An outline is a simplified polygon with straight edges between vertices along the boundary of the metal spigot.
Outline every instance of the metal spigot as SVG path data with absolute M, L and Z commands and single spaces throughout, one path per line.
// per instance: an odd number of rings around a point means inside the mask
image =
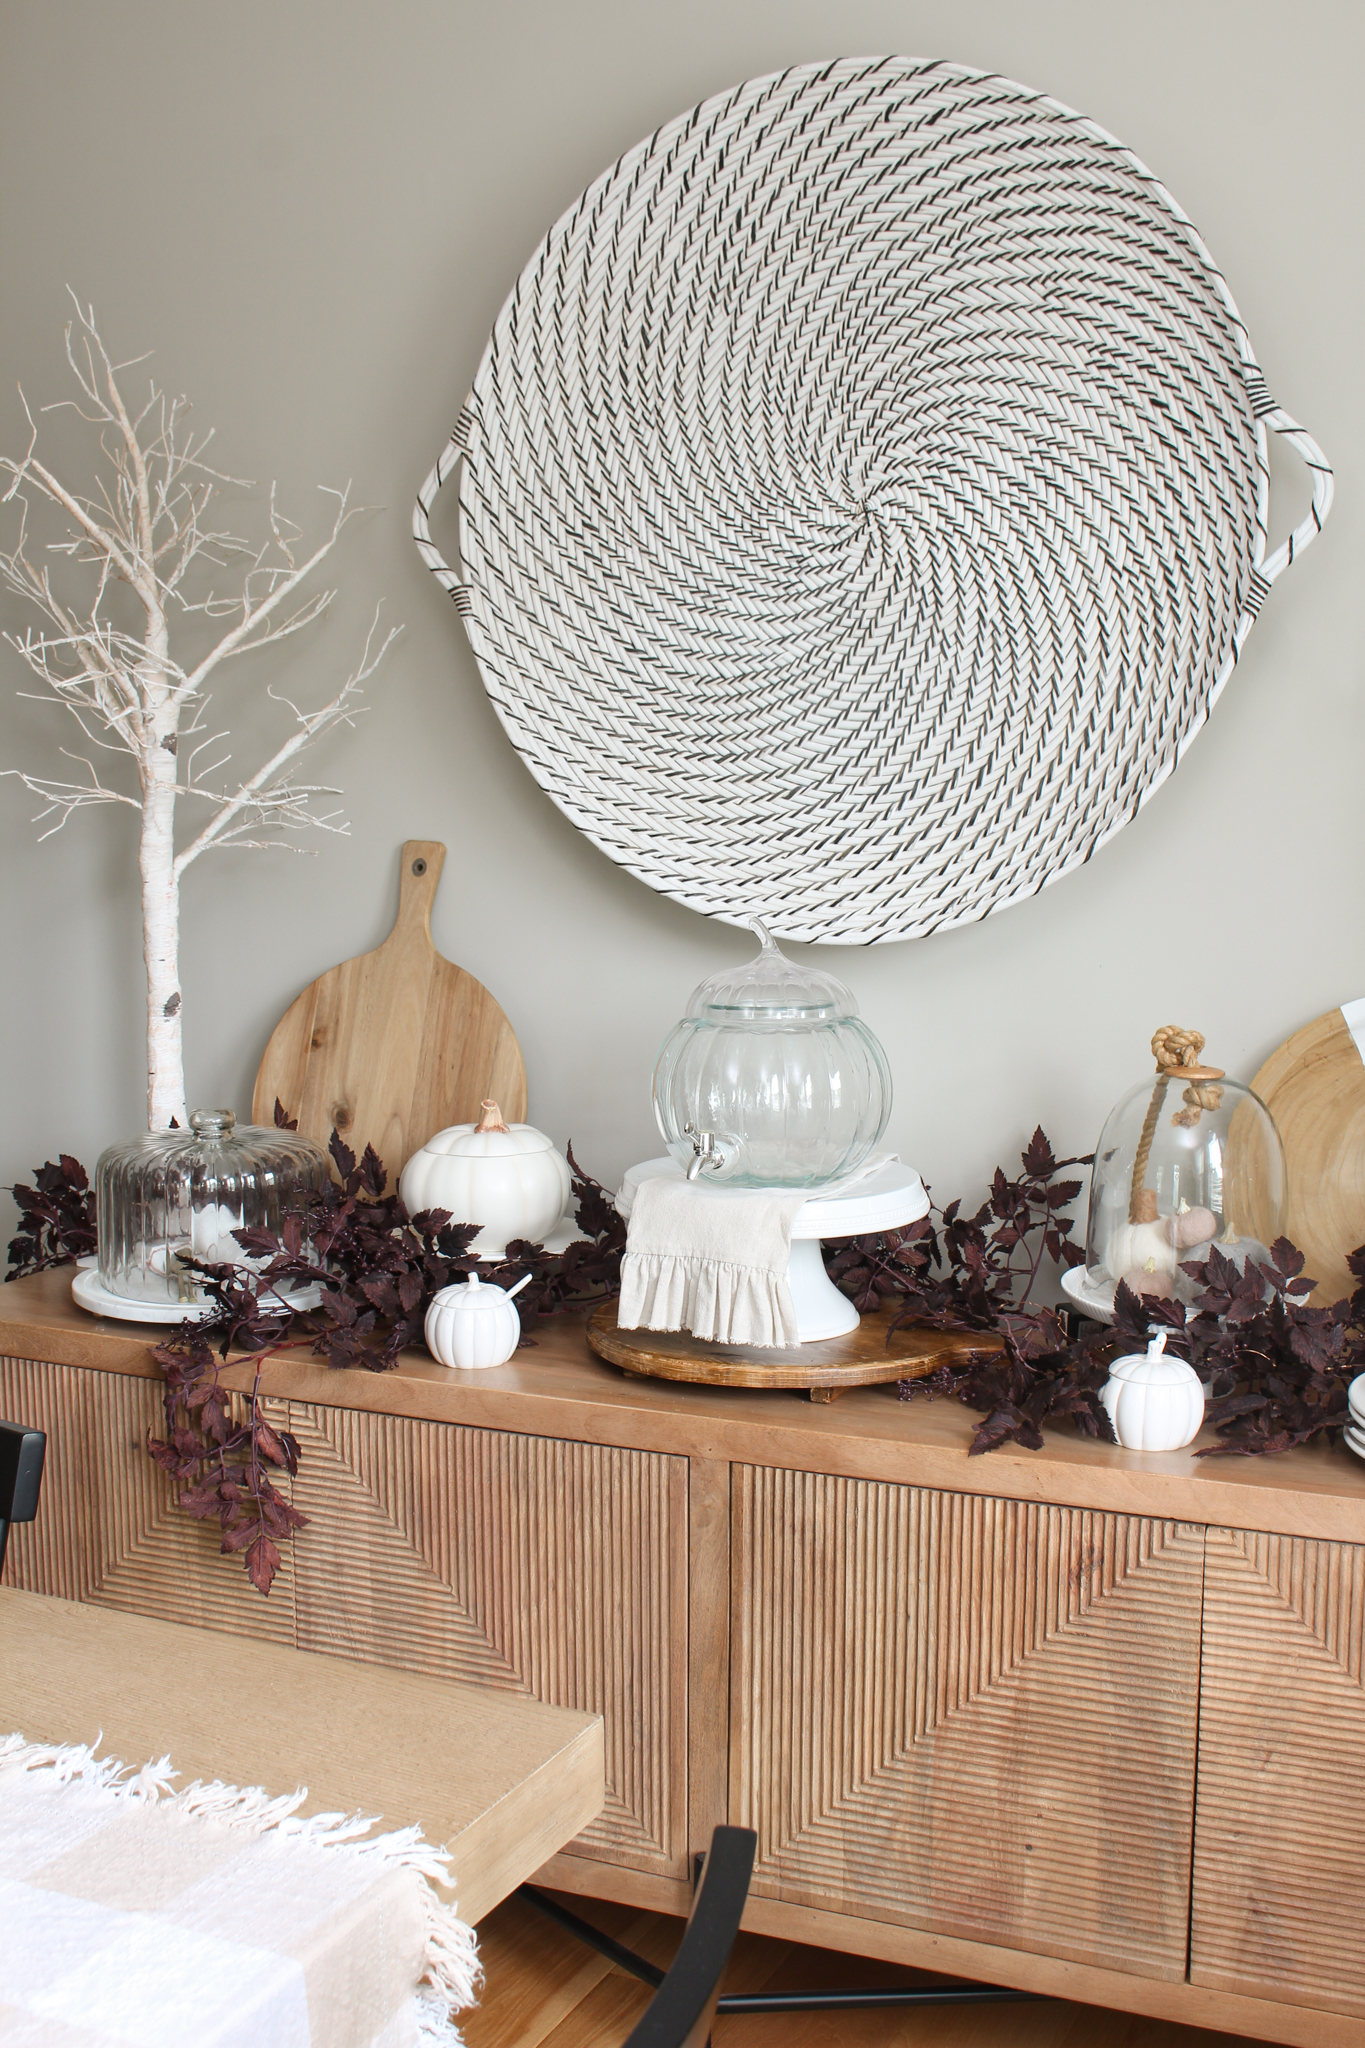
M 694 1182 L 704 1168 L 718 1169 L 724 1165 L 726 1155 L 716 1147 L 714 1135 L 710 1130 L 698 1131 L 689 1122 L 683 1133 L 691 1138 L 693 1146 L 693 1157 L 686 1167 L 685 1176 L 688 1182 Z

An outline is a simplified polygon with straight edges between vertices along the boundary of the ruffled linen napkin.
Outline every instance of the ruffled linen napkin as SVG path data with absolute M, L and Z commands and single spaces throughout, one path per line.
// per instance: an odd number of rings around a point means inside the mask
M 680 1177 L 660 1176 L 641 1181 L 636 1190 L 630 1212 L 617 1318 L 619 1327 L 689 1332 L 698 1338 L 770 1348 L 793 1348 L 801 1341 L 787 1275 L 794 1221 L 808 1198 L 804 1191 L 744 1191 L 698 1186 Z

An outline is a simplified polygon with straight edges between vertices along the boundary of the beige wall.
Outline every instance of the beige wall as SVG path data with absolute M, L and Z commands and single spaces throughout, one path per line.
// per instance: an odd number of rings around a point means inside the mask
M 606 1178 L 656 1148 L 647 1084 L 655 1047 L 701 975 L 746 950 L 742 936 L 658 898 L 587 845 L 534 786 L 497 725 L 450 603 L 421 568 L 409 537 L 410 503 L 464 396 L 496 312 L 537 238 L 591 177 L 658 122 L 741 78 L 817 57 L 885 50 L 950 57 L 1031 82 L 1092 116 L 1144 157 L 1191 215 L 1229 280 L 1274 392 L 1318 437 L 1337 469 L 1338 505 L 1324 537 L 1276 588 L 1209 728 L 1148 810 L 1085 870 L 1026 905 L 944 938 L 821 956 L 852 982 L 890 1054 L 898 1094 L 891 1137 L 943 1195 L 975 1190 L 1041 1117 L 1059 1146 L 1088 1149 L 1114 1096 L 1143 1070 L 1150 1030 L 1167 1019 L 1202 1027 L 1214 1057 L 1244 1078 L 1285 1034 L 1339 1000 L 1364 994 L 1361 831 L 1362 101 L 1365 13 L 1356 0 L 1010 0 L 844 0 L 578 0 L 389 0 L 7 0 L 0 71 L 0 447 L 23 436 L 14 378 L 36 402 L 67 395 L 58 353 L 67 282 L 91 301 L 119 353 L 153 349 L 166 381 L 191 394 L 228 470 L 278 483 L 289 508 L 311 514 L 314 485 L 353 479 L 375 511 L 344 552 L 336 613 L 271 674 L 303 694 L 322 691 L 351 656 L 376 597 L 407 626 L 358 732 L 332 741 L 317 766 L 346 790 L 352 837 L 323 842 L 317 858 L 230 853 L 192 869 L 185 886 L 183 967 L 190 1099 L 246 1105 L 263 1040 L 288 1001 L 319 969 L 382 938 L 396 898 L 396 846 L 408 834 L 442 838 L 450 851 L 434 923 L 439 947 L 488 983 L 513 1018 L 528 1057 L 532 1117 Z M 142 1119 L 140 961 L 131 812 L 84 816 L 38 848 L 22 789 L 3 783 L 3 1181 L 64 1146 L 87 1159 Z M 56 723 L 13 695 L 22 671 L 3 656 L 3 763 L 51 763 Z M 1307 499 L 1289 469 L 1276 532 Z M 232 712 L 247 760 L 253 723 Z

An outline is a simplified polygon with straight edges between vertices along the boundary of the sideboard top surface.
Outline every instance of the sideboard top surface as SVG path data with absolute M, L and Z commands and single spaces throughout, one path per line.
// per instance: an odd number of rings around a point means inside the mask
M 274 1398 L 702 1458 L 819 1471 L 962 1492 L 1365 1543 L 1365 1464 L 1342 1447 L 1306 1446 L 1274 1458 L 1222 1457 L 1198 1460 L 1191 1451 L 1139 1454 L 1083 1439 L 1064 1423 L 1034 1453 L 1011 1446 L 970 1458 L 974 1415 L 952 1400 L 900 1400 L 893 1386 L 852 1390 L 835 1403 L 819 1405 L 787 1392 L 720 1389 L 629 1378 L 588 1351 L 581 1315 L 545 1317 L 535 1339 L 503 1366 L 472 1373 L 446 1369 L 421 1353 L 406 1352 L 392 1373 L 333 1369 L 304 1350 L 275 1355 L 261 1365 L 262 1389 Z M 7 1356 L 148 1377 L 159 1374 L 148 1347 L 164 1338 L 164 1331 L 90 1317 L 71 1302 L 69 1268 L 0 1286 L 0 1352 Z M 225 1371 L 226 1384 L 248 1391 L 256 1366 L 240 1356 Z

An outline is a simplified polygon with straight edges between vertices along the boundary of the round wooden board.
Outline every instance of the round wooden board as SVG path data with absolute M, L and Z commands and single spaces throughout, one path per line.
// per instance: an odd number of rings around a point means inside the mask
M 998 1351 L 1001 1340 L 989 1333 L 967 1335 L 905 1325 L 889 1334 L 894 1311 L 885 1309 L 863 1317 L 858 1329 L 843 1336 L 781 1350 L 697 1340 L 686 1333 L 618 1329 L 615 1299 L 596 1308 L 587 1325 L 588 1344 L 598 1356 L 634 1375 L 713 1385 L 758 1389 L 809 1391 L 812 1401 L 831 1401 L 848 1388 L 923 1377 L 942 1364 Z
M 518 1041 L 501 1007 L 473 976 L 436 953 L 429 921 L 447 849 L 440 843 L 413 840 L 403 845 L 397 921 L 381 947 L 327 970 L 296 998 L 271 1035 L 258 1071 L 252 1101 L 253 1123 L 270 1126 L 278 1099 L 303 1135 L 326 1147 L 334 1127 L 357 1156 L 371 1143 L 387 1169 L 391 1189 L 408 1158 L 438 1130 L 478 1119 L 483 1098 L 496 1098 L 508 1123 L 526 1119 L 526 1076 Z
M 1286 1040 L 1261 1067 L 1251 1085 L 1273 1114 L 1285 1147 L 1288 1170 L 1288 1195 L 1284 1231 L 1305 1255 L 1308 1273 L 1319 1283 L 1311 1300 L 1325 1306 L 1353 1293 L 1357 1284 L 1346 1264 L 1347 1255 L 1365 1242 L 1365 1065 L 1340 1007 L 1314 1020 Z

